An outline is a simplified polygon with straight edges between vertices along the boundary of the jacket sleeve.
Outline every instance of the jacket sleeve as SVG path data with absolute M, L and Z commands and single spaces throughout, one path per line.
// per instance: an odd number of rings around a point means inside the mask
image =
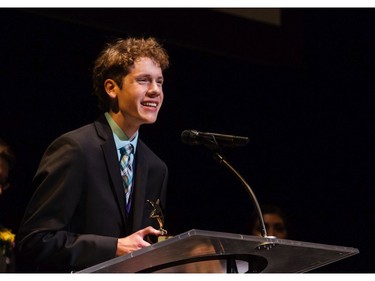
M 34 264 L 41 268 L 52 268 L 56 271 L 62 272 L 81 269 L 115 257 L 117 245 L 117 238 L 84 233 L 75 233 L 70 231 L 70 223 L 83 193 L 87 174 L 86 161 L 79 143 L 65 135 L 54 141 L 46 150 L 33 181 L 33 186 L 36 190 L 26 210 L 17 238 L 17 259 L 24 264 Z

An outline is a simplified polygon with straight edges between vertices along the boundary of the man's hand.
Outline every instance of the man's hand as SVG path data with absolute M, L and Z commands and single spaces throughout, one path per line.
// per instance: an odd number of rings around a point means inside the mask
M 145 236 L 150 235 L 160 236 L 162 233 L 154 228 L 150 226 L 147 227 L 138 231 L 134 233 L 129 236 L 123 238 L 119 238 L 118 241 L 117 247 L 116 256 L 119 256 L 130 253 L 148 246 L 150 246 L 150 243 L 149 243 L 144 240 Z

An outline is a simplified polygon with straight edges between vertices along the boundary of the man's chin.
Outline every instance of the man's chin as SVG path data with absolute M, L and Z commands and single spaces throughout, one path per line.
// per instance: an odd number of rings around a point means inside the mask
M 143 120 L 143 124 L 152 124 L 156 122 L 157 120 L 157 116 L 154 117 L 153 115 L 152 117 L 144 118 Z
M 154 119 L 152 120 L 144 120 L 141 125 L 146 125 L 155 123 L 157 120 L 158 119 Z

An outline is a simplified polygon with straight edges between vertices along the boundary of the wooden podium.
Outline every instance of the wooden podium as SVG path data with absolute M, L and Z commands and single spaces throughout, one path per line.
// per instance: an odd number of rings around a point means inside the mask
M 236 234 L 198 230 L 194 229 L 186 232 L 124 256 L 118 257 L 82 270 L 75 273 L 149 273 L 153 272 L 162 273 L 279 273 L 303 273 L 346 258 L 358 254 L 360 250 L 353 248 L 313 243 L 266 237 L 251 236 Z

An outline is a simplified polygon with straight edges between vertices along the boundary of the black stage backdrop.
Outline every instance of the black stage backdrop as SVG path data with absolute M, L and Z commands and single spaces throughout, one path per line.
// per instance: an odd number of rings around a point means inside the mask
M 372 144 L 374 121 L 375 9 L 281 9 L 281 26 L 266 24 L 239 18 L 208 9 L 0 9 L 0 83 L 0 137 L 11 144 L 17 156 L 17 165 L 11 176 L 13 188 L 1 197 L 1 223 L 17 231 L 22 214 L 32 193 L 31 181 L 41 157 L 48 144 L 59 135 L 94 120 L 98 114 L 95 98 L 91 94 L 91 65 L 106 41 L 117 37 L 136 36 L 154 36 L 163 42 L 171 57 L 171 67 L 165 74 L 165 101 L 156 124 L 141 128 L 141 137 L 169 165 L 170 177 L 166 227 L 171 234 L 178 234 L 192 228 L 246 234 L 248 219 L 254 207 L 245 189 L 228 171 L 218 165 L 205 147 L 184 145 L 180 139 L 181 132 L 186 129 L 247 136 L 251 139 L 248 146 L 224 150 L 223 154 L 250 184 L 261 204 L 270 203 L 277 204 L 287 213 L 290 224 L 290 239 L 359 248 L 361 254 L 320 269 L 315 272 L 374 272 L 373 244 L 375 215 L 374 192 L 374 156 Z

